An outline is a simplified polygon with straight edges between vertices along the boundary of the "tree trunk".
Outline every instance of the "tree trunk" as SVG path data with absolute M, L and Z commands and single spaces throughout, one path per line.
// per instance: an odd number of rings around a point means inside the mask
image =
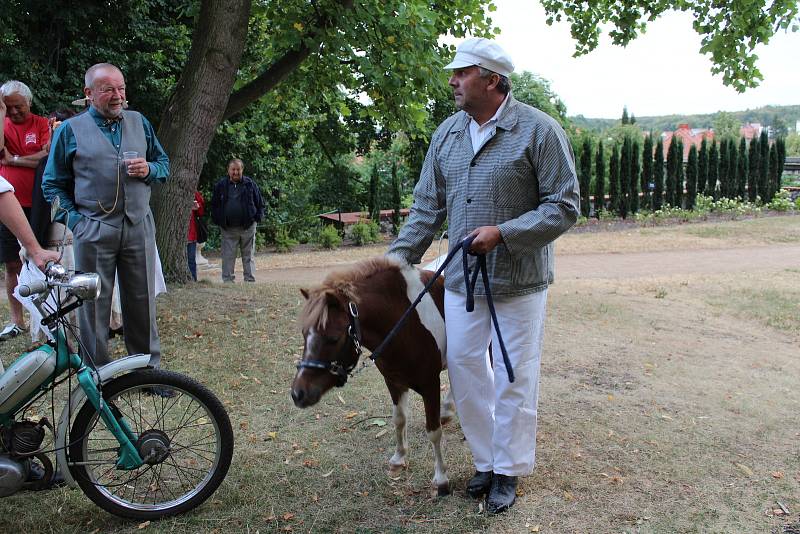
M 186 254 L 186 238 L 194 192 L 205 160 L 205 156 L 219 124 L 237 113 L 271 90 L 302 63 L 313 52 L 305 43 L 317 39 L 324 29 L 336 25 L 337 17 L 321 17 L 316 28 L 309 32 L 298 49 L 288 51 L 255 79 L 232 95 L 231 92 L 244 49 L 252 0 L 203 0 L 187 64 L 183 71 L 170 101 L 162 116 L 157 136 L 170 156 L 171 174 L 166 183 L 155 187 L 152 206 L 156 222 L 156 235 L 165 277 L 169 282 L 186 282 L 189 277 Z M 353 0 L 340 0 L 339 14 L 353 8 Z
M 244 49 L 252 0 L 203 0 L 187 63 L 176 86 L 174 93 L 161 118 L 158 137 L 170 157 L 171 174 L 166 183 L 155 187 L 152 204 L 156 225 L 156 236 L 165 278 L 171 282 L 185 282 L 189 277 L 186 254 L 186 240 L 191 209 L 200 173 L 205 160 L 205 156 L 225 111 Z

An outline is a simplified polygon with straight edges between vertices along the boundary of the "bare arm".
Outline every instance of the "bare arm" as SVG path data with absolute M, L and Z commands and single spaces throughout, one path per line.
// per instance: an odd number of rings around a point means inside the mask
M 40 269 L 44 269 L 45 264 L 50 261 L 58 261 L 59 257 L 59 253 L 42 249 L 35 237 L 22 209 L 13 193 L 9 192 L 0 193 L 0 222 L 6 226 L 18 239 L 27 252 L 29 257 L 33 259 L 36 264 Z
M 7 166 L 14 166 L 32 168 L 36 168 L 40 160 L 48 156 L 48 150 L 42 150 L 36 153 L 26 156 L 20 156 L 15 159 L 11 156 L 7 154 L 0 159 L 0 163 Z

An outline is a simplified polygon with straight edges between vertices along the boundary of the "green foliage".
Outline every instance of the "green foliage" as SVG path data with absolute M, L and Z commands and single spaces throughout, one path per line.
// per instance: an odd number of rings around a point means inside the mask
M 706 137 L 703 137 L 698 154 L 698 169 L 696 189 L 698 194 L 702 194 L 705 190 L 706 184 L 708 180 L 709 166 L 709 159 L 708 146 Z
M 630 121 L 628 113 L 627 106 L 625 106 L 624 105 L 620 123 L 624 125 L 630 124 Z
M 780 188 L 780 177 L 779 171 L 777 147 L 775 143 L 773 143 L 769 152 L 769 165 L 768 188 L 768 193 L 765 199 L 763 199 L 766 203 L 770 203 Z
M 717 183 L 719 174 L 719 152 L 716 140 L 713 140 L 709 151 L 708 172 L 705 191 L 705 195 L 715 199 L 719 198 L 718 195 Z
M 770 146 L 766 129 L 761 132 L 758 145 L 759 151 L 758 186 L 758 193 L 762 201 L 768 201 L 771 197 L 769 179 L 769 156 Z
M 342 243 L 342 239 L 334 225 L 324 225 L 316 237 L 315 241 L 321 248 L 328 249 L 334 249 L 339 247 Z
M 638 142 L 633 141 L 631 145 L 631 172 L 629 193 L 630 205 L 630 211 L 635 214 L 639 209 L 639 177 L 640 173 L 639 156 L 639 147 Z
M 531 72 L 525 71 L 518 74 L 513 72 L 509 77 L 512 84 L 514 98 L 521 102 L 528 104 L 546 113 L 557 120 L 566 130 L 571 129 L 571 123 L 567 116 L 567 112 L 565 104 L 551 88 L 549 81 Z
M 605 208 L 604 195 L 605 197 L 605 167 L 604 152 L 602 140 L 599 140 L 595 160 L 595 189 L 594 194 L 595 202 L 594 206 L 597 218 L 600 218 L 600 214 Z
M 800 132 L 795 132 L 787 135 L 785 139 L 785 155 L 793 157 L 800 157 Z
M 748 153 L 748 200 L 751 202 L 755 202 L 758 195 L 758 174 L 760 166 L 760 149 L 758 145 L 758 138 L 754 137 L 750 142 Z
M 275 236 L 275 252 L 282 253 L 287 253 L 292 251 L 294 247 L 298 244 L 298 240 L 294 239 L 290 237 L 287 229 L 281 227 L 277 232 Z
M 370 176 L 368 194 L 367 208 L 369 216 L 372 220 L 379 220 L 381 206 L 380 205 L 381 202 L 379 194 L 379 186 L 380 178 L 377 166 L 376 164 L 372 169 Z
M 719 111 L 713 116 L 712 125 L 714 131 L 715 137 L 722 141 L 730 141 L 739 137 L 740 127 L 741 123 L 733 113 L 723 111 Z
M 686 210 L 693 210 L 697 194 L 698 157 L 697 149 L 695 145 L 692 145 L 689 152 L 686 173 L 687 196 L 686 201 Z
M 694 29 L 701 37 L 701 52 L 711 56 L 713 74 L 722 74 L 724 83 L 741 92 L 748 88 L 757 86 L 762 77 L 756 65 L 757 55 L 753 52 L 759 44 L 766 44 L 777 31 L 791 28 L 793 32 L 798 26 L 798 3 L 794 0 L 758 0 L 726 4 L 724 10 L 720 11 L 719 3 L 712 0 L 681 1 L 647 0 L 636 2 L 595 2 L 587 9 L 586 2 L 579 0 L 542 0 L 550 24 L 565 19 L 571 24 L 571 33 L 576 42 L 576 55 L 587 54 L 599 44 L 600 27 L 607 24 L 614 25 L 609 33 L 613 43 L 624 46 L 646 29 L 646 24 L 669 10 L 688 12 L 692 16 Z
M 728 197 L 727 193 L 728 171 L 729 171 L 728 164 L 728 159 L 729 155 L 728 148 L 728 138 L 720 139 L 719 146 L 718 178 L 719 186 L 719 197 Z
M 589 191 L 591 179 L 592 155 L 591 142 L 589 138 L 585 136 L 581 151 L 579 171 L 579 181 L 581 201 L 581 212 L 583 216 L 588 218 L 590 211 Z
M 372 243 L 376 243 L 381 241 L 380 228 L 379 223 L 372 221 L 362 221 L 355 224 L 350 228 L 350 236 L 351 238 L 357 246 L 361 246 Z
M 740 140 L 738 152 L 736 180 L 736 196 L 744 201 L 745 198 L 749 164 L 746 140 L 743 136 Z
M 652 209 L 655 211 L 661 209 L 663 205 L 664 175 L 664 160 L 663 139 L 659 137 L 656 147 L 654 157 L 653 175 L 654 187 L 652 202 Z
M 619 152 L 616 144 L 613 148 L 609 164 L 609 211 L 614 214 L 618 213 L 621 191 L 620 186 L 620 161 Z
M 786 190 L 779 190 L 772 199 L 766 206 L 769 209 L 782 212 L 793 210 L 800 210 L 800 202 L 796 203 L 792 202 L 790 192 Z M 798 197 L 798 201 L 800 201 L 800 197 Z
M 651 131 L 650 135 L 645 135 L 642 152 L 642 170 L 640 180 L 640 186 L 642 194 L 642 201 L 641 206 L 646 209 L 650 204 L 650 196 L 651 194 L 650 187 L 653 177 L 653 135 Z
M 738 124 L 753 123 L 759 123 L 766 126 L 776 127 L 776 118 L 785 123 L 791 125 L 800 119 L 800 105 L 780 106 L 773 105 L 739 111 L 728 112 L 734 116 Z M 676 129 L 678 125 L 686 123 L 695 128 L 712 128 L 714 119 L 718 113 L 709 114 L 676 114 L 644 117 L 636 117 L 637 125 L 644 131 L 652 130 L 657 132 L 672 131 Z M 619 124 L 619 118 L 589 118 L 579 115 L 569 118 L 576 128 L 598 132 L 606 130 Z
M 619 169 L 620 180 L 618 200 L 617 206 L 618 212 L 623 219 L 627 217 L 629 209 L 629 196 L 632 178 L 631 171 L 631 159 L 632 153 L 631 142 L 629 138 L 625 138 L 621 149 Z
M 89 2 L 76 6 L 75 2 L 64 0 L 37 2 L 7 0 L 0 4 L 0 26 L 3 30 L 0 39 L 0 80 L 17 79 L 29 84 L 34 94 L 33 111 L 43 115 L 60 108 L 76 109 L 69 102 L 83 97 L 84 73 L 89 66 L 102 61 L 112 61 L 125 73 L 131 107 L 144 113 L 157 127 L 160 114 L 186 60 L 191 40 L 193 20 L 186 2 L 165 2 L 161 0 L 117 0 L 112 5 L 99 2 Z
M 666 174 L 666 183 L 665 188 L 666 196 L 665 201 L 667 205 L 675 207 L 681 207 L 676 201 L 675 195 L 676 185 L 678 178 L 678 166 L 681 165 L 681 157 L 678 152 L 679 148 L 679 141 L 677 136 L 673 136 L 668 147 Z

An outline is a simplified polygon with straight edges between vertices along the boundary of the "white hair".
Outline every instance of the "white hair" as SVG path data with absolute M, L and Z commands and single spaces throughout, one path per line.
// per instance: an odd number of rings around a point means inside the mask
M 0 96 L 5 97 L 14 94 L 18 94 L 25 98 L 29 106 L 32 102 L 32 93 L 29 87 L 22 82 L 15 80 L 9 80 L 0 87 Z

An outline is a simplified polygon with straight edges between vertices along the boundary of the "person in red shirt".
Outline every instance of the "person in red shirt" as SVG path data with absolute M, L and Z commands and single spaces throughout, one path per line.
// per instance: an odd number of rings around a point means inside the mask
M 187 254 L 188 266 L 194 281 L 197 281 L 196 254 L 198 239 L 198 235 L 196 218 L 204 215 L 205 211 L 205 205 L 202 195 L 196 190 L 191 215 L 189 221 L 189 225 L 187 239 Z
M 50 139 L 50 130 L 47 118 L 32 114 L 30 110 L 32 94 L 28 86 L 21 82 L 13 80 L 0 85 L 0 174 L 13 186 L 15 195 L 29 220 L 32 202 L 35 170 L 40 160 L 46 157 Z M 21 265 L 18 242 L 11 232 L 4 226 L 0 226 L 0 259 L 5 265 L 5 285 L 11 313 L 11 322 L 0 331 L 0 341 L 4 341 L 26 330 L 22 306 L 13 295 L 13 291 L 17 284 Z

